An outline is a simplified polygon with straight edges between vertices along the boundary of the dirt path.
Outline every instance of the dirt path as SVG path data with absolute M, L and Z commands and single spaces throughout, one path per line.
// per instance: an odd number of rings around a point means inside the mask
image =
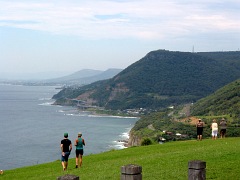
M 179 120 L 181 122 L 188 123 L 192 125 L 194 125 L 198 122 L 199 118 L 193 116 Z

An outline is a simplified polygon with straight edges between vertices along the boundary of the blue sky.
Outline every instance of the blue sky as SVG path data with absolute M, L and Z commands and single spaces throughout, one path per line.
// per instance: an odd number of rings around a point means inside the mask
M 125 68 L 143 57 L 150 51 L 160 49 L 165 49 L 175 51 L 187 51 L 191 52 L 193 47 L 196 52 L 203 51 L 237 51 L 240 47 L 240 0 L 171 0 L 167 1 L 159 0 L 39 0 L 0 0 L 0 73 L 5 72 L 46 72 L 55 71 L 75 72 L 84 69 L 88 69 L 105 70 L 109 68 Z

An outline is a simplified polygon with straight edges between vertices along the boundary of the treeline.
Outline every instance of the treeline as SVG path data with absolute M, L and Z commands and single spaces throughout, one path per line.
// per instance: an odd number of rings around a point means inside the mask
M 174 118 L 174 116 L 169 116 L 170 110 L 160 112 L 152 113 L 149 115 L 143 117 L 137 121 L 135 125 L 130 132 L 131 136 L 136 136 L 142 140 L 142 142 L 147 139 L 153 143 L 157 143 L 162 137 L 167 141 L 188 140 L 197 138 L 197 136 L 195 124 L 192 124 L 190 119 L 184 117 L 185 121 L 181 121 L 181 118 L 179 119 Z M 240 119 L 236 119 L 234 120 L 230 119 L 226 119 L 228 124 L 227 131 L 227 137 L 240 137 Z M 210 127 L 213 119 L 217 119 L 217 123 L 220 124 L 222 116 L 211 116 L 213 117 L 205 116 L 207 117 L 200 116 L 203 120 L 205 124 L 203 132 L 203 138 L 211 138 L 211 129 Z
M 235 119 L 239 119 L 240 117 L 240 79 L 237 80 L 221 88 L 212 94 L 204 98 L 203 98 L 195 103 L 191 110 L 192 111 L 192 115 L 211 116 L 223 115 L 228 114 L 230 118 Z

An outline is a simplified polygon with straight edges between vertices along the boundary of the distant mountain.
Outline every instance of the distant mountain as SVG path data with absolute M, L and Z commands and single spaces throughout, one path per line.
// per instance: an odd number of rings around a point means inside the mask
M 151 109 L 164 108 L 170 105 L 176 105 L 188 102 L 194 102 L 212 93 L 227 84 L 239 78 L 240 78 L 240 65 L 240 52 L 223 52 L 219 55 L 211 56 L 207 53 L 195 53 L 161 50 L 160 50 L 150 52 L 144 57 L 131 65 L 112 78 L 108 80 L 98 82 L 76 89 L 65 89 L 54 96 L 56 100 L 56 104 L 73 104 L 68 100 L 72 98 L 77 98 L 89 104 L 104 107 L 108 109 L 146 108 Z M 232 59 L 233 54 L 235 58 Z
M 96 70 L 88 69 L 84 69 L 74 73 L 67 76 L 59 77 L 60 78 L 51 79 L 44 81 L 47 83 L 57 83 L 69 85 L 84 85 L 92 83 L 96 81 L 107 79 L 111 78 L 120 72 L 123 69 L 117 69 L 111 68 L 113 69 L 108 69 L 105 71 Z
M 200 116 L 201 115 L 210 116 L 225 115 L 227 114 L 232 116 L 233 117 L 239 118 L 240 112 L 240 79 L 237 80 L 221 88 L 212 94 L 206 97 L 201 99 L 194 104 L 191 109 L 191 114 Z
M 37 81 L 47 79 L 51 79 L 63 76 L 65 76 L 70 73 L 68 72 L 54 72 L 50 71 L 52 72 L 44 72 L 28 73 L 19 73 L 15 72 L 9 73 L 0 72 L 0 80 L 13 80 L 32 81 Z
M 94 76 L 102 73 L 104 71 L 98 70 L 87 69 L 83 69 L 81 70 L 76 72 L 69 75 L 56 78 L 50 79 L 45 80 L 48 82 L 59 82 L 70 81 L 72 80 L 84 78 Z

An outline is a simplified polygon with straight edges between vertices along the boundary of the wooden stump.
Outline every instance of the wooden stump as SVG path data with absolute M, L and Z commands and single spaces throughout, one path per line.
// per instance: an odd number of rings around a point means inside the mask
M 68 174 L 67 175 L 61 176 L 56 179 L 58 180 L 77 180 L 81 179 L 77 176 Z
M 192 160 L 194 161 L 189 161 L 188 164 L 188 180 L 206 180 L 206 162 L 199 160 Z
M 137 165 L 130 164 L 128 165 L 122 166 L 121 169 L 121 180 L 142 180 L 142 167 Z

